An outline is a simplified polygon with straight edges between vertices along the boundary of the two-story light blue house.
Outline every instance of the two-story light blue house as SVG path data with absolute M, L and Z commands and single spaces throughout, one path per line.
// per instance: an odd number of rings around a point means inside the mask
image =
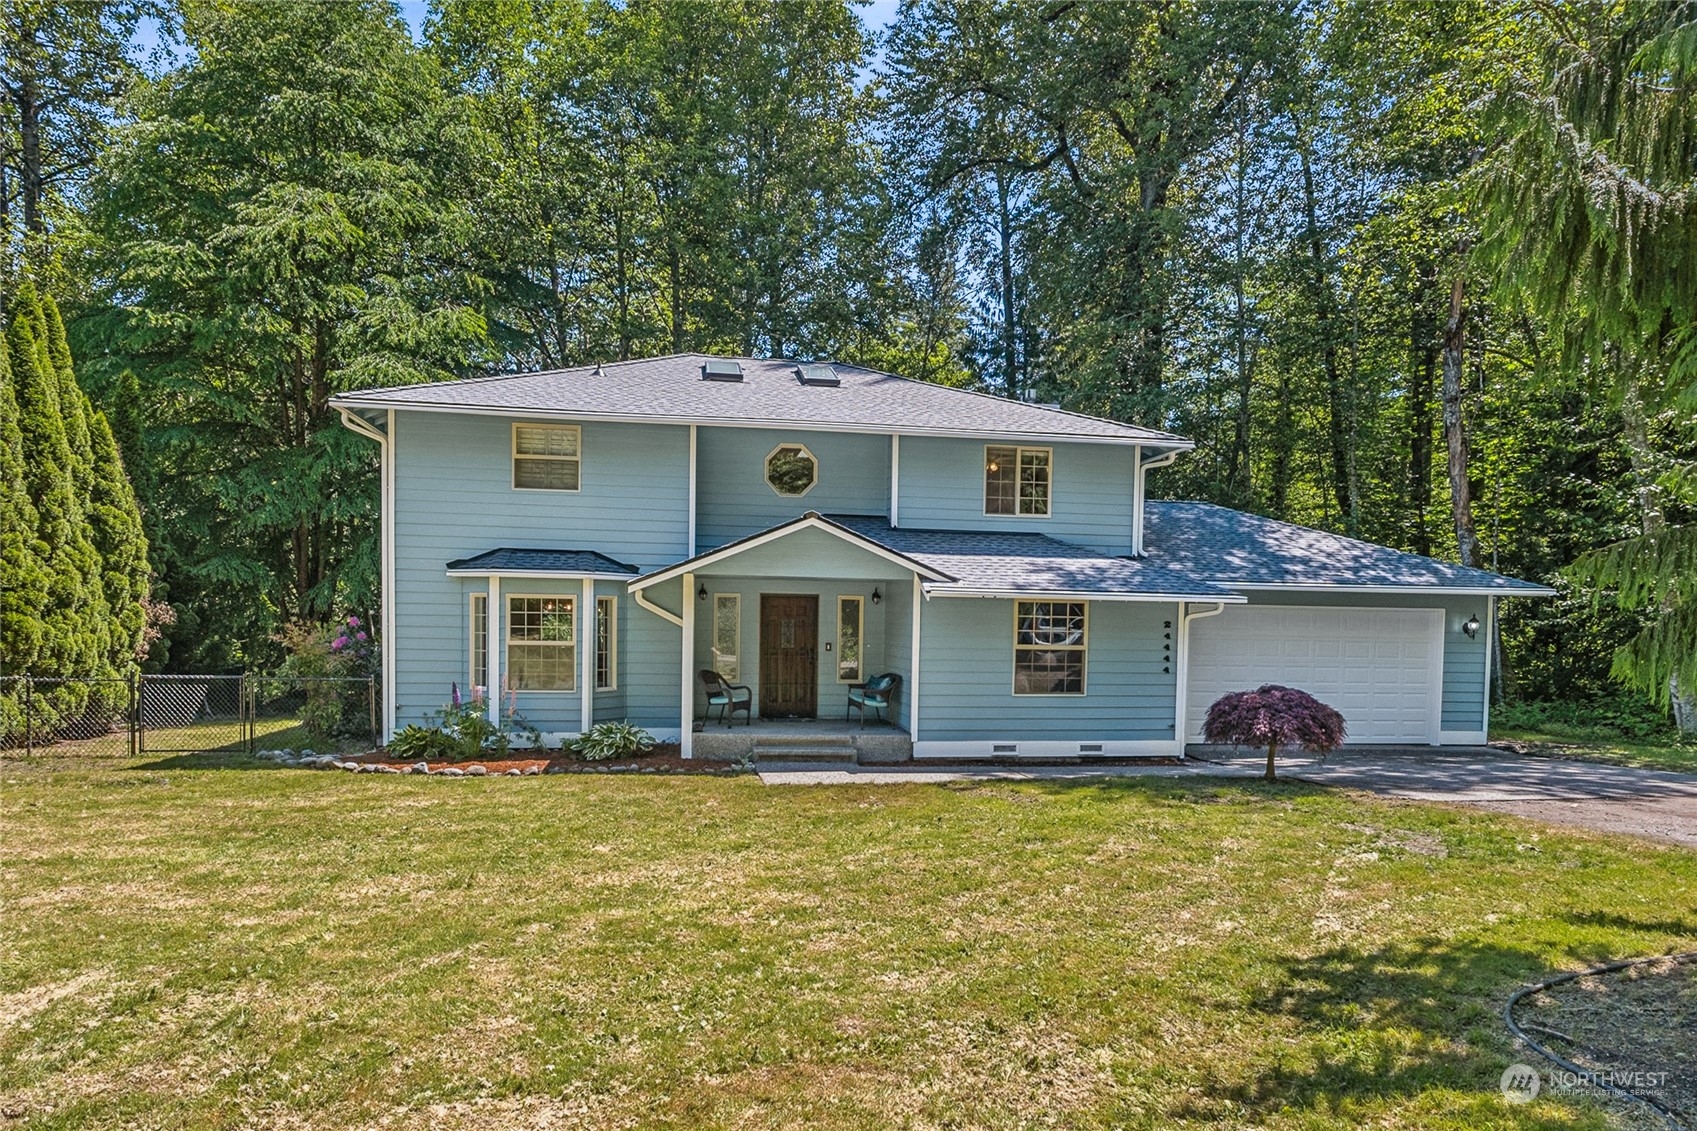
M 1354 743 L 1478 743 L 1486 737 L 1491 627 L 1499 597 L 1550 593 L 1536 585 L 1209 505 L 1146 501 L 1146 476 L 1193 446 L 1175 435 L 847 366 L 683 355 L 574 369 L 357 392 L 333 400 L 348 426 L 381 444 L 384 734 L 442 707 L 453 685 L 488 688 L 558 742 L 599 721 L 629 719 L 691 754 L 709 708 L 703 670 L 748 688 L 752 719 L 844 719 L 850 688 L 884 672 L 898 675 L 892 718 L 917 758 L 1170 756 L 1197 739 L 1206 707 L 1222 693 L 1273 681 L 1305 689 L 1342 711 Z

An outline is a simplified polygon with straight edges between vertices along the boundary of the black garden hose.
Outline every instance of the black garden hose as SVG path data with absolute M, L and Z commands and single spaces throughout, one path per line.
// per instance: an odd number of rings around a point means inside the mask
M 1622 1099 L 1645 1106 L 1662 1117 L 1670 1131 L 1690 1131 L 1674 1113 L 1658 1101 L 1622 1088 L 1602 1078 L 1596 1073 L 1562 1057 L 1531 1037 L 1515 1020 L 1513 1014 L 1516 1005 L 1525 997 L 1586 977 L 1616 972 L 1643 964 L 1671 961 L 1676 964 L 1697 963 L 1697 950 L 1679 953 L 1622 960 L 1575 972 L 1565 973 L 1523 988 L 1512 994 L 1503 1008 L 1503 1018 L 1509 1031 L 1530 1049 L 1559 1067 Z

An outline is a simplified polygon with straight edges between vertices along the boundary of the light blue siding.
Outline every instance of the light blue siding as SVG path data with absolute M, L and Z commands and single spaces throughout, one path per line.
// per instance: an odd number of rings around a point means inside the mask
M 1121 445 L 1081 444 L 1051 444 L 1053 452 L 1050 518 L 984 515 L 985 442 L 927 437 L 903 437 L 900 450 L 899 525 L 919 529 L 1020 531 L 1043 534 L 1112 555 L 1130 554 L 1131 542 L 1134 448 Z
M 1163 649 L 1165 625 L 1176 618 L 1175 605 L 1100 601 L 1089 604 L 1086 695 L 1078 696 L 1019 696 L 1013 695 L 1014 601 L 936 598 L 926 602 L 922 611 L 920 718 L 919 741 L 1172 740 L 1175 717 L 1176 679 Z
M 697 436 L 697 551 L 705 551 L 786 522 L 810 510 L 817 512 L 888 516 L 891 438 L 881 435 L 700 427 Z M 765 459 L 777 446 L 791 444 L 806 446 L 818 463 L 818 483 L 801 497 L 779 497 L 765 481 Z
M 468 677 L 468 592 L 475 583 L 446 576 L 446 562 L 502 546 L 592 549 L 646 570 L 687 557 L 688 429 L 676 426 L 584 423 L 580 492 L 514 491 L 511 486 L 511 419 L 470 415 L 398 412 L 395 427 L 395 515 L 394 620 L 397 726 L 417 722 L 447 701 L 451 682 Z M 520 710 L 544 731 L 578 730 L 581 704 L 573 693 L 521 697 Z M 642 685 L 650 675 L 640 663 L 628 678 L 621 672 L 621 690 L 628 701 L 646 702 L 661 691 Z M 503 593 L 527 591 L 581 595 L 581 581 L 509 583 Z M 633 639 L 622 658 L 626 663 L 643 650 Z M 620 617 L 625 630 L 633 624 L 628 601 Z M 675 628 L 671 656 L 677 656 Z
M 913 686 L 912 655 L 912 577 L 908 581 L 895 583 L 885 589 L 884 606 L 885 641 L 884 646 L 884 669 L 902 675 L 903 684 L 896 702 L 896 723 L 904 729 L 910 729 Z
M 1379 608 L 1436 608 L 1444 611 L 1443 646 L 1443 673 L 1441 727 L 1443 731 L 1476 732 L 1484 729 L 1488 639 L 1488 600 L 1484 597 L 1407 594 L 1329 594 L 1312 590 L 1279 592 L 1246 590 L 1251 605 L 1284 605 Z M 1468 638 L 1461 627 L 1471 615 L 1478 617 L 1481 627 L 1476 638 Z

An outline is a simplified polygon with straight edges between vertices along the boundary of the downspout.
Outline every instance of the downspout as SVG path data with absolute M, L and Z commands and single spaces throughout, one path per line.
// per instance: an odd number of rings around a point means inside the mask
M 1144 515 L 1146 490 L 1145 477 L 1147 471 L 1171 465 L 1182 453 L 1178 450 L 1172 450 L 1147 461 L 1142 458 L 1142 446 L 1137 446 L 1134 476 L 1134 488 L 1131 557 L 1138 558 L 1144 557 Z
M 1177 676 L 1175 688 L 1175 739 L 1178 757 L 1183 758 L 1185 754 L 1186 739 L 1189 651 L 1189 629 L 1192 621 L 1218 615 L 1224 611 L 1225 601 L 1210 602 L 1212 607 L 1205 610 L 1191 610 L 1191 603 L 1180 603 L 1176 645 L 1177 659 Z
M 395 410 L 386 410 L 387 433 L 344 407 L 337 407 L 343 426 L 379 444 L 380 490 L 380 616 L 382 633 L 380 640 L 380 681 L 382 696 L 379 739 L 385 743 L 392 737 L 395 728 L 396 710 L 395 671 L 396 645 L 394 622 L 394 454 L 392 440 L 395 424 Z
M 632 588 L 629 591 L 637 605 L 654 614 L 676 627 L 682 628 L 684 623 L 683 618 L 652 602 L 647 598 L 643 589 Z M 691 595 L 686 594 L 686 598 Z

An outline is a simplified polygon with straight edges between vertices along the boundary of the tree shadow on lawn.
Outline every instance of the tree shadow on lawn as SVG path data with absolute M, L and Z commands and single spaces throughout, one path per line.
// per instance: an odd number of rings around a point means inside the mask
M 1247 1008 L 1274 1031 L 1295 1021 L 1297 1041 L 1280 1045 L 1271 1062 L 1242 1066 L 1229 1074 L 1213 1069 L 1171 1114 L 1175 1119 L 1214 1120 L 1249 1112 L 1261 1116 L 1289 1110 L 1334 1113 L 1352 1103 L 1368 1107 L 1388 1101 L 1407 1100 L 1433 1090 L 1477 1096 L 1477 1103 L 1463 1103 L 1455 1116 L 1465 1121 L 1498 1115 L 1523 1128 L 1563 1128 L 1604 1125 L 1599 1114 L 1544 1104 L 1510 1111 L 1499 1098 L 1500 1073 L 1514 1061 L 1536 1059 L 1530 1052 L 1518 1052 L 1500 1020 L 1502 1006 L 1512 991 L 1551 973 L 1547 961 L 1528 950 L 1493 943 L 1423 939 L 1376 949 L 1348 947 L 1279 962 L 1277 984 L 1251 999 Z M 1576 965 L 1606 961 L 1608 952 L 1574 956 Z M 1624 923 L 1620 926 L 1654 930 L 1653 926 Z

